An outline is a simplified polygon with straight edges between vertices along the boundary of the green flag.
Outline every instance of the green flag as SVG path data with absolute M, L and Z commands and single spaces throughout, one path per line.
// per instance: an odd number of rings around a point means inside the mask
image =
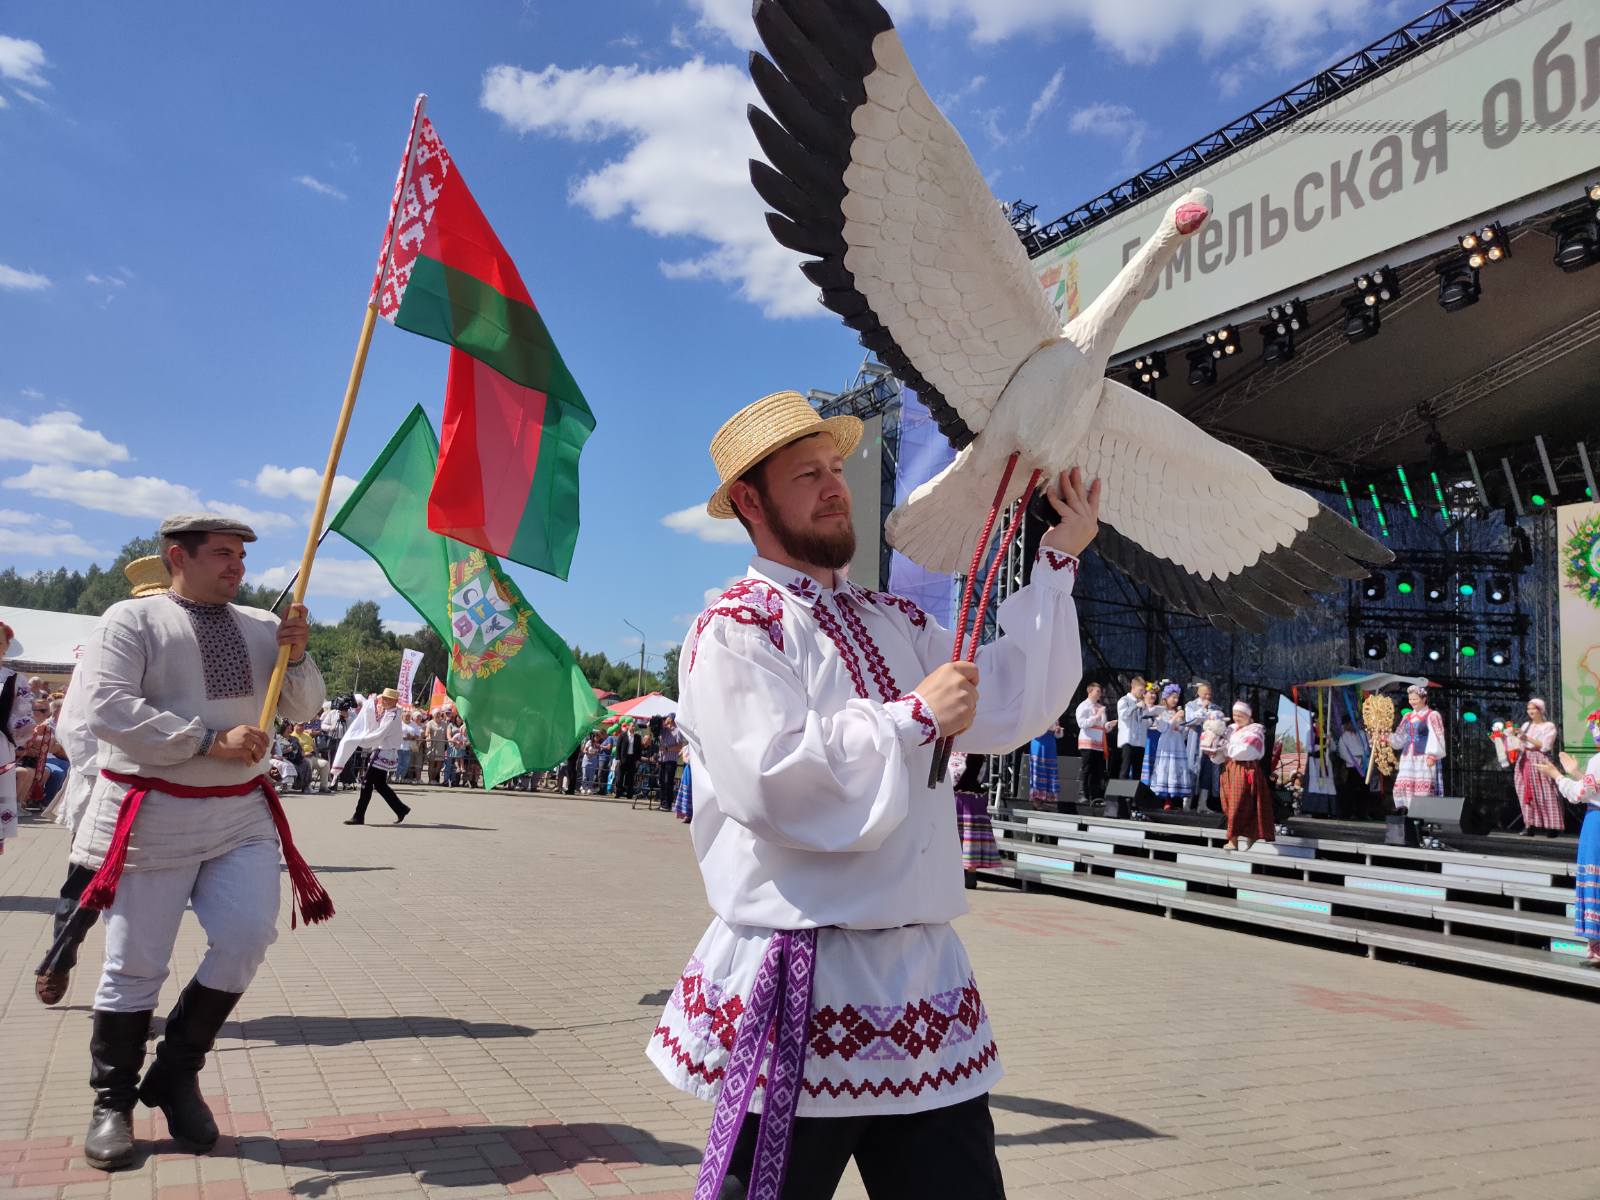
M 437 440 L 421 406 L 411 412 L 331 522 L 330 526 L 377 561 L 391 583 L 450 648 L 448 690 L 464 720 L 482 768 L 485 789 L 528 771 L 549 768 L 564 758 L 604 712 L 566 644 L 537 615 L 493 555 L 431 532 L 426 519 L 437 459 Z

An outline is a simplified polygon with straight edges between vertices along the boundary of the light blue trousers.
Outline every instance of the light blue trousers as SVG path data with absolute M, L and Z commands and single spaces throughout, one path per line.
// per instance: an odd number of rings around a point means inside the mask
M 106 917 L 105 961 L 93 1008 L 104 1011 L 135 1012 L 155 1010 L 168 971 L 184 909 L 191 905 L 210 942 L 195 977 L 204 986 L 232 994 L 245 991 L 276 938 L 280 896 L 280 852 L 276 838 L 258 838 L 200 862 L 124 871 Z

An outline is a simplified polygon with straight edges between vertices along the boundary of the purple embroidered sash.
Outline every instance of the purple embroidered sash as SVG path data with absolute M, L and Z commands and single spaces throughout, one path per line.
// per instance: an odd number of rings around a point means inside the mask
M 816 929 L 775 931 L 760 965 L 725 1073 L 723 1085 L 716 1104 L 693 1200 L 716 1200 L 731 1163 L 732 1152 L 749 1108 L 770 1035 L 773 1045 L 746 1200 L 778 1200 L 782 1190 L 803 1074 L 816 952 Z

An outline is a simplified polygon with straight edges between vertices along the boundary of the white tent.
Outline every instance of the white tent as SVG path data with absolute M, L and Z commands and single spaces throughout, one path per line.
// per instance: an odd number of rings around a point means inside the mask
M 90 634 L 100 620 L 98 616 L 0 606 L 0 620 L 13 629 L 20 652 L 6 658 L 6 665 L 24 674 L 35 673 L 67 675 L 74 669 L 87 643 Z
M 610 706 L 609 711 L 614 715 L 646 720 L 656 716 L 675 715 L 677 703 L 659 693 L 653 692 L 644 696 L 626 700 Z

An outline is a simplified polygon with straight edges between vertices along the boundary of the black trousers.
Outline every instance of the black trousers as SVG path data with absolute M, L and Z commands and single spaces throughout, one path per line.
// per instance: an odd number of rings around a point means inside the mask
M 635 790 L 637 773 L 637 759 L 625 758 L 618 762 L 616 793 L 621 797 L 632 798 Z
M 87 919 L 80 919 L 70 930 L 69 936 L 63 938 L 63 932 L 68 930 L 80 897 L 96 873 L 95 868 L 70 863 L 66 879 L 59 891 L 59 897 L 53 912 L 53 930 L 52 953 L 48 954 L 39 971 L 70 971 L 76 967 L 78 949 L 98 918 L 98 913 Z
M 388 771 L 380 768 L 368 767 L 353 817 L 356 822 L 363 821 L 374 789 L 378 792 L 398 818 L 410 810 L 402 803 L 390 786 L 388 780 Z
M 1125 745 L 1120 748 L 1120 766 L 1118 777 L 1125 780 L 1129 779 L 1138 780 L 1141 776 L 1145 749 L 1142 745 Z
M 657 806 L 664 810 L 671 810 L 674 804 L 678 763 L 674 761 L 659 761 L 657 767 Z
M 1079 749 L 1080 794 L 1083 801 L 1088 802 L 1103 799 L 1107 780 L 1108 766 L 1104 751 L 1089 749 Z
M 853 1158 L 871 1200 L 934 1200 L 945 1196 L 965 1200 L 1004 1200 L 1004 1186 L 994 1148 L 994 1130 L 987 1095 L 951 1106 L 913 1114 L 832 1118 L 797 1118 L 781 1200 L 827 1200 L 832 1197 L 848 1162 Z M 759 1126 L 759 1113 L 746 1116 L 733 1152 L 729 1173 L 719 1200 L 744 1200 Z

